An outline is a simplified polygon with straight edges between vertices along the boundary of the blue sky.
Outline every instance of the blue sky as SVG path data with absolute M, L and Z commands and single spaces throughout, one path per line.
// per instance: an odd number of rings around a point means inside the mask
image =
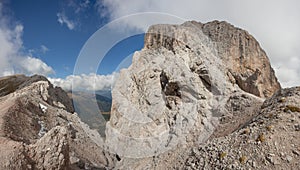
M 91 35 L 108 22 L 107 17 L 100 15 L 96 6 L 95 1 L 77 1 L 39 0 L 41 1 L 33 0 L 20 1 L 18 0 L 12 0 L 7 6 L 11 11 L 15 20 L 24 26 L 23 41 L 25 50 L 31 52 L 33 56 L 36 56 L 53 68 L 56 74 L 49 76 L 63 78 L 71 74 L 72 74 L 74 65 L 81 48 Z M 120 60 L 133 52 L 142 48 L 143 38 L 142 36 L 136 36 L 125 40 L 116 45 L 108 54 L 104 59 L 99 68 L 98 74 L 111 74 L 117 66 Z M 74 24 L 74 28 L 69 28 L 67 24 L 62 24 L 58 22 L 58 15 L 60 14 L 66 16 L 68 20 Z M 85 6 L 80 6 L 81 3 L 90 2 Z M 42 51 L 41 46 L 47 47 L 47 50 Z
M 122 62 L 122 67 L 130 65 L 129 55 L 143 47 L 143 36 L 149 26 L 153 24 L 179 24 L 187 20 L 195 20 L 203 23 L 214 20 L 224 20 L 238 27 L 245 29 L 255 37 L 268 55 L 277 76 L 284 87 L 300 85 L 300 24 L 299 20 L 300 16 L 300 2 L 296 0 L 280 0 L 276 1 L 270 0 L 247 0 L 243 1 L 237 0 L 229 0 L 223 1 L 211 0 L 130 0 L 27 0 L 0 0 L 0 76 L 22 73 L 27 75 L 40 74 L 47 76 L 55 84 L 67 89 L 73 87 L 74 83 L 82 88 L 99 90 L 110 87 L 114 81 L 115 70 Z M 85 67 L 92 65 L 98 67 L 99 57 L 95 60 L 91 60 L 89 55 L 85 56 L 80 53 L 85 46 L 98 31 L 99 35 L 95 36 L 100 45 L 93 43 L 93 55 L 99 55 L 106 44 L 110 51 L 105 55 L 100 67 L 83 71 L 81 75 L 73 75 L 74 68 L 79 63 L 86 63 Z M 95 79 L 98 85 L 92 85 Z M 103 32 L 107 27 L 109 31 Z M 121 61 L 126 58 L 126 62 Z

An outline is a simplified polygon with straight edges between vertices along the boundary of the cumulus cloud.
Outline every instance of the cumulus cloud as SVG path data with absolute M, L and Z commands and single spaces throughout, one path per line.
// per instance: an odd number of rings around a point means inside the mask
M 83 91 L 81 90 L 87 91 L 106 90 L 110 90 L 114 82 L 116 75 L 117 77 L 117 72 L 109 75 L 99 75 L 92 73 L 91 74 L 71 75 L 67 76 L 65 79 L 59 78 L 48 78 L 50 82 L 54 84 L 56 86 L 58 86 L 68 91 L 70 90 Z
M 64 24 L 68 27 L 69 30 L 74 30 L 76 25 L 75 22 L 71 21 L 64 13 L 57 13 L 57 18 L 58 16 L 57 20 L 61 25 L 65 25 Z
M 15 62 L 22 68 L 24 72 L 40 74 L 42 74 L 46 75 L 54 73 L 53 69 L 45 63 L 42 61 L 40 59 L 27 56 L 28 57 L 20 57 L 18 62 Z
M 258 0 L 245 1 L 235 0 L 218 1 L 216 0 L 188 0 L 184 1 L 178 0 L 166 0 L 162 1 L 158 0 L 146 0 L 142 1 L 138 0 L 98 0 L 98 10 L 102 16 L 104 15 L 108 16 L 111 20 L 128 15 L 141 12 L 157 12 L 168 13 L 177 16 L 186 20 L 196 20 L 202 22 L 207 22 L 213 20 L 225 20 L 237 26 L 247 30 L 253 35 L 254 35 L 261 45 L 266 51 L 281 83 L 284 87 L 291 86 L 300 85 L 300 74 L 299 65 L 291 64 L 295 59 L 299 59 L 300 55 L 300 20 L 299 22 L 300 12 L 298 8 L 300 5 L 300 1 L 294 0 L 281 1 L 265 0 L 264 1 Z M 145 30 L 145 24 L 148 22 L 155 23 L 155 21 L 144 19 L 139 21 L 126 23 L 129 28 Z M 160 23 L 162 21 L 157 19 L 156 23 Z
M 29 74 L 37 74 L 48 75 L 54 73 L 53 69 L 41 60 L 37 58 L 33 57 L 29 54 L 25 54 L 24 50 L 22 38 L 23 30 L 23 25 L 19 24 L 14 24 L 8 16 L 4 15 L 3 6 L 0 2 L 0 48 L 1 46 L 0 55 L 0 76 L 5 76 L 18 73 Z

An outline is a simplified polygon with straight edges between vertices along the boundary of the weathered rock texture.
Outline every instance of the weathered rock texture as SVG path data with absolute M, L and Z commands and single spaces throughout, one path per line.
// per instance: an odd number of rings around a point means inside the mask
M 111 152 L 116 153 L 120 159 L 116 167 L 123 169 L 140 169 L 144 168 L 155 169 L 162 169 L 168 165 L 172 164 L 173 158 L 178 161 L 176 157 L 182 148 L 186 148 L 206 142 L 210 138 L 228 135 L 257 115 L 257 110 L 263 102 L 263 98 L 270 96 L 281 87 L 276 78 L 265 53 L 254 38 L 245 31 L 234 27 L 227 22 L 214 22 L 203 24 L 196 22 L 187 22 L 181 25 L 155 25 L 150 27 L 145 37 L 145 46 L 141 51 L 134 53 L 132 65 L 128 69 L 122 70 L 112 93 L 113 99 L 111 118 L 106 127 L 106 142 Z
M 178 167 L 186 169 L 299 169 L 300 165 L 299 159 L 300 157 L 300 104 L 300 87 L 279 90 L 273 97 L 265 101 L 257 117 L 253 118 L 252 121 L 228 136 L 214 139 L 201 146 L 195 147 L 191 150 L 187 152 L 183 152 L 175 159 L 182 159 L 186 161 L 180 165 L 176 163 L 166 168 Z
M 233 76 L 234 79 L 230 79 L 232 83 L 236 83 L 241 89 L 245 91 L 264 98 L 269 97 L 280 88 L 280 84 L 279 84 L 265 52 L 260 46 L 253 36 L 246 31 L 235 27 L 225 22 L 214 21 L 206 24 L 201 24 L 202 31 L 206 35 L 215 43 L 217 48 L 218 54 L 222 59 L 223 62 L 226 67 L 228 76 Z
M 150 28 L 145 39 L 145 47 L 150 49 L 164 47 L 169 50 L 174 51 L 177 46 L 181 46 L 182 49 L 186 48 L 195 50 L 189 46 L 193 40 L 189 38 L 189 34 L 196 34 L 200 32 L 209 38 L 210 42 L 214 44 L 214 49 L 210 49 L 211 51 L 215 51 L 218 56 L 222 61 L 223 66 L 226 70 L 226 74 L 231 82 L 236 84 L 243 90 L 260 97 L 269 97 L 280 88 L 280 84 L 279 84 L 265 52 L 260 46 L 253 36 L 246 31 L 235 27 L 227 22 L 223 22 L 215 21 L 204 24 L 192 21 L 179 26 L 162 25 L 158 26 L 157 25 Z M 202 39 L 202 42 L 198 42 L 198 45 L 210 46 L 205 42 L 206 40 Z M 179 30 L 187 28 L 188 27 L 193 27 L 180 32 Z M 190 32 L 192 30 L 197 32 Z
M 90 130 L 86 124 L 82 123 L 76 113 L 70 113 L 74 111 L 71 101 L 63 90 L 57 87 L 53 87 L 46 78 L 39 76 L 28 77 L 21 75 L 0 78 L 0 95 L 0 147 L 1 151 L 0 158 L 0 169 L 81 169 L 102 168 L 106 167 L 111 169 L 114 165 L 114 157 L 105 151 L 102 139 L 96 131 Z

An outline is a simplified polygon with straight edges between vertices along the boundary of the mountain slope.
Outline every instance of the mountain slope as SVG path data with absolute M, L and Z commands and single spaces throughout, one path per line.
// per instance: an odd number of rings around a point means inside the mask
M 10 84 L 1 88 L 0 93 L 3 94 L 0 98 L 0 147 L 1 151 L 0 158 L 0 169 L 83 169 L 89 167 L 100 168 L 113 166 L 113 157 L 109 153 L 104 151 L 104 142 L 97 132 L 90 130 L 88 126 L 82 122 L 74 111 L 71 101 L 66 94 L 61 88 L 55 87 L 45 78 L 40 76 L 27 77 L 20 75 L 15 76 L 0 78 L 0 84 Z
M 227 169 L 225 168 L 234 169 L 298 169 L 300 166 L 299 160 L 300 156 L 300 132 L 300 87 L 295 87 L 278 91 L 273 97 L 265 101 L 257 117 L 253 118 L 251 122 L 235 132 L 225 137 L 214 139 L 203 146 L 193 148 L 192 152 L 183 154 L 184 156 L 189 155 L 185 163 L 179 166 L 186 167 L 193 169 L 197 169 L 201 168 L 208 169 Z

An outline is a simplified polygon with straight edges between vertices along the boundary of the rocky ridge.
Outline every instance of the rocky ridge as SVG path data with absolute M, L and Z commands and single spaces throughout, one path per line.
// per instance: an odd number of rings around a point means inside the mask
M 114 159 L 104 148 L 104 142 L 97 132 L 90 130 L 88 126 L 82 122 L 74 111 L 71 101 L 66 94 L 61 88 L 55 87 L 44 77 L 38 76 L 26 77 L 22 75 L 6 77 L 0 79 L 0 84 L 9 84 L 6 86 L 2 86 L 1 90 L 0 105 L 0 145 L 1 151 L 0 158 L 0 169 L 84 169 L 112 167 Z

